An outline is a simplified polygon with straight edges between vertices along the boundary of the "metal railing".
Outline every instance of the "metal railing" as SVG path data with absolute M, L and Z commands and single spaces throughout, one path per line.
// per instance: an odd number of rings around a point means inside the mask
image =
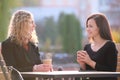
M 75 77 L 120 77 L 120 72 L 104 72 L 92 71 L 88 71 L 82 72 L 84 71 L 80 72 L 82 71 L 78 72 L 80 71 L 54 71 L 52 72 L 21 72 L 22 76 L 25 77 L 39 77 L 40 79 L 41 80 L 47 80 L 45 79 L 50 80 L 55 80 L 53 79 L 57 80 L 59 78 L 61 80 L 66 80 L 67 77 L 67 80 L 75 80 Z

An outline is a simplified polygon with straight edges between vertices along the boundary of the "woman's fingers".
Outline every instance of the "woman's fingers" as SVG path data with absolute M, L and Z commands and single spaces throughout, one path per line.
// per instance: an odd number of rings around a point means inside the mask
M 87 62 L 84 60 L 88 60 L 86 59 L 88 54 L 87 53 L 86 51 L 82 50 L 78 51 L 77 52 L 77 62 Z
M 41 65 L 37 65 L 37 67 L 38 71 L 42 72 L 46 72 L 50 71 L 50 70 L 52 67 L 52 65 L 48 64 L 39 64 Z

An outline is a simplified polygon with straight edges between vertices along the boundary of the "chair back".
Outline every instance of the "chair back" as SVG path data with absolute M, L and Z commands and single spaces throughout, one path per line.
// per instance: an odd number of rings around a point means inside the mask
M 11 76 L 9 72 L 5 62 L 1 53 L 1 42 L 0 44 L 0 76 L 1 80 L 12 80 L 11 77 Z

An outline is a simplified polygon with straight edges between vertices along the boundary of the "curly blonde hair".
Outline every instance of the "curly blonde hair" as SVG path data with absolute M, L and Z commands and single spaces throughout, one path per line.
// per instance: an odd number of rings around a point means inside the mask
M 38 39 L 37 38 L 35 28 L 31 35 L 30 31 L 29 33 L 29 29 L 30 27 L 28 25 L 30 20 L 34 21 L 33 20 L 33 17 L 31 13 L 27 11 L 23 10 L 19 10 L 15 12 L 12 17 L 9 25 L 8 33 L 8 37 L 10 37 L 12 42 L 13 40 L 16 44 L 23 45 L 26 39 L 30 41 L 30 42 L 37 43 L 38 43 Z

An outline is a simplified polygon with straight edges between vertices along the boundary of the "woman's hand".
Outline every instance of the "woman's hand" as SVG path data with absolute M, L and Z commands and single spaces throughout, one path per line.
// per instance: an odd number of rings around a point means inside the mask
M 40 64 L 38 65 L 34 65 L 33 70 L 33 71 L 40 72 L 48 72 L 53 70 L 52 65 L 48 64 Z
M 86 51 L 80 50 L 82 51 L 78 51 L 77 55 L 78 59 L 77 59 L 80 65 L 82 62 L 82 64 L 85 63 L 89 65 L 93 68 L 95 68 L 96 62 L 91 59 Z
M 85 62 L 83 62 L 81 57 L 82 55 L 81 56 L 82 52 L 83 51 L 77 51 L 77 61 L 80 65 L 81 69 L 84 70 L 86 69 Z
M 84 62 L 82 60 L 82 51 L 77 51 L 77 61 L 79 64 L 83 64 Z

